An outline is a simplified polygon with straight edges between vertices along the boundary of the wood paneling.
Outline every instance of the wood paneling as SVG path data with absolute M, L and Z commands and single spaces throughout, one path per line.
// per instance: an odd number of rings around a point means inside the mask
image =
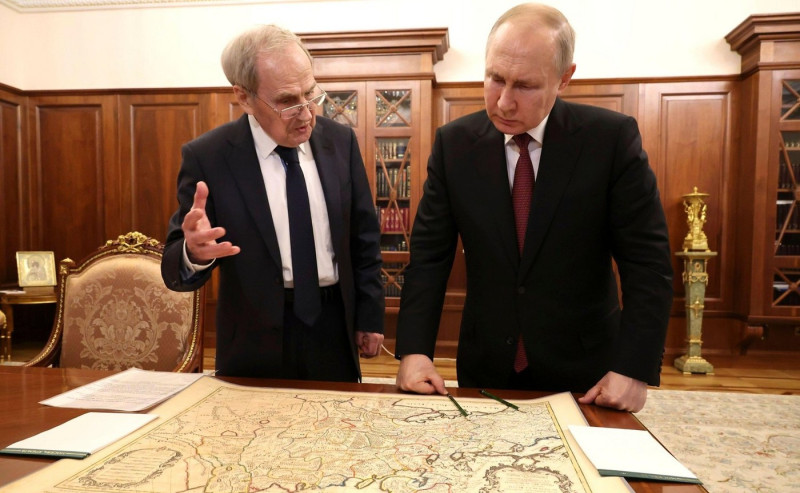
M 24 162 L 26 140 L 25 125 L 25 98 L 16 93 L 0 87 L 0 230 L 3 238 L 0 242 L 0 281 L 12 279 L 16 280 L 17 274 L 15 256 L 15 252 L 24 248 L 23 218 L 28 214 L 23 206 L 21 192 L 25 170 Z
M 181 146 L 213 127 L 211 94 L 155 94 L 150 95 L 124 95 L 120 97 L 120 172 L 118 187 L 122 220 L 119 228 L 120 234 L 134 229 L 163 242 L 166 237 L 166 224 L 177 207 L 176 194 L 177 177 L 181 162 Z
M 707 221 L 704 228 L 711 250 L 719 252 L 718 256 L 708 261 L 709 283 L 706 289 L 705 315 L 709 316 L 715 311 L 732 309 L 731 279 L 734 241 L 729 204 L 733 197 L 728 193 L 730 177 L 733 167 L 730 146 L 733 141 L 732 102 L 732 82 L 704 82 L 649 84 L 644 87 L 645 117 L 640 121 L 644 147 L 649 154 L 651 166 L 657 174 L 661 196 L 667 217 L 672 252 L 683 250 L 683 241 L 688 231 L 682 196 L 692 192 L 695 186 L 701 193 L 707 193 Z M 683 284 L 680 275 L 683 270 L 683 262 L 677 257 L 673 259 L 675 299 L 673 309 L 677 314 L 684 310 Z
M 453 83 L 440 85 L 435 88 L 433 93 L 434 105 L 433 109 L 434 119 L 434 132 L 439 127 L 462 116 L 481 110 L 485 107 L 483 96 L 483 84 L 479 82 L 475 83 L 471 83 L 457 84 Z
M 571 102 L 592 105 L 623 113 L 633 117 L 638 117 L 639 97 L 640 84 L 608 81 L 582 80 L 575 80 L 563 91 L 561 98 Z
M 106 190 L 104 177 L 117 167 L 116 151 L 115 98 L 111 96 L 74 96 L 32 97 L 30 104 L 31 139 L 29 179 L 26 192 L 30 205 L 27 228 L 31 239 L 31 249 L 53 250 L 58 260 L 68 257 L 78 260 L 91 252 L 107 240 L 106 221 L 115 209 L 114 190 Z
M 214 96 L 215 106 L 215 123 L 223 123 L 233 121 L 239 118 L 244 112 L 235 99 L 234 95 L 231 90 L 223 92 L 217 93 Z

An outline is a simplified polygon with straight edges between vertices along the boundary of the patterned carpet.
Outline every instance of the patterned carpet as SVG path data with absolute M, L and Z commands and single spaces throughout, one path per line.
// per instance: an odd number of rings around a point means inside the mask
M 679 460 L 702 480 L 707 490 L 712 493 L 742 492 L 779 493 L 800 492 L 800 396 L 663 390 L 650 390 L 645 408 L 635 415 Z

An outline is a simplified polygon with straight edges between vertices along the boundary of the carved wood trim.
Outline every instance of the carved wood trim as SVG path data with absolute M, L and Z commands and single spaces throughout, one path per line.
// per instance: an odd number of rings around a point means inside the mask
M 800 13 L 787 13 L 785 14 L 762 14 L 752 15 L 731 31 L 725 38 L 733 50 L 741 55 L 741 71 L 743 76 L 749 75 L 754 71 L 762 69 L 788 69 L 800 67 Z

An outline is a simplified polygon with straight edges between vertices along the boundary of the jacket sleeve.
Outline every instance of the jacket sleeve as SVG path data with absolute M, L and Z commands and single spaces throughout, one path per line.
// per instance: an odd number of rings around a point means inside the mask
M 210 278 L 215 265 L 189 278 L 185 278 L 182 274 L 184 236 L 181 226 L 184 218 L 193 205 L 194 195 L 198 181 L 203 180 L 200 166 L 190 144 L 185 144 L 182 148 L 182 162 L 178 177 L 177 187 L 178 209 L 172 216 L 168 224 L 166 243 L 161 265 L 162 277 L 167 287 L 175 291 L 193 291 L 200 288 Z M 214 225 L 214 212 L 213 198 L 209 196 L 207 202 L 206 211 L 210 221 Z
M 426 181 L 414 222 L 411 242 L 410 263 L 406 270 L 397 327 L 396 358 L 409 354 L 424 354 L 432 358 L 434 352 L 447 284 L 455 255 L 458 233 L 450 208 L 445 169 L 442 130 L 438 129 L 428 164 Z
M 618 269 L 622 293 L 622 318 L 618 349 L 612 371 L 644 381 L 651 385 L 658 385 L 666 335 L 673 296 L 672 283 L 673 275 L 667 225 L 654 174 L 649 165 L 647 156 L 641 145 L 641 138 L 635 120 L 631 118 L 625 120 L 619 132 L 612 184 L 610 189 L 609 222 L 612 238 L 612 253 Z
M 383 288 L 380 277 L 382 262 L 380 247 L 380 228 L 377 219 L 371 191 L 355 134 L 351 128 L 350 133 L 350 171 L 353 202 L 350 221 L 350 251 L 356 296 L 356 312 L 355 329 L 367 332 L 384 333 L 384 310 L 385 306 Z

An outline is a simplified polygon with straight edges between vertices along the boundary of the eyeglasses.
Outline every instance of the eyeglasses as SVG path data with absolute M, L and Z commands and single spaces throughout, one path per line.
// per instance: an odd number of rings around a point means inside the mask
M 311 105 L 320 106 L 323 102 L 327 94 L 319 88 L 322 93 L 309 99 L 307 102 L 291 106 L 280 110 L 274 107 L 258 96 L 257 92 L 246 89 L 251 94 L 258 100 L 277 113 L 281 119 L 288 120 L 298 117 L 306 107 L 313 113 L 314 111 Z

